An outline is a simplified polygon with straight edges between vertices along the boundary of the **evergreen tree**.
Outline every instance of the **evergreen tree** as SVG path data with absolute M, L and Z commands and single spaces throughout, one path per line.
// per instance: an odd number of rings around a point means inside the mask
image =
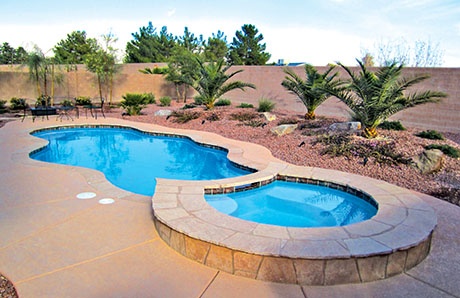
M 66 39 L 61 40 L 53 49 L 55 56 L 56 63 L 72 65 L 84 63 L 85 56 L 92 52 L 96 49 L 97 41 L 93 38 L 87 38 L 85 31 L 73 31 L 72 33 L 68 34 Z
M 212 37 L 209 37 L 207 41 L 204 45 L 203 55 L 205 61 L 217 61 L 225 58 L 228 52 L 228 48 L 227 39 L 223 32 L 218 30 L 217 34 L 212 33 Z
M 236 35 L 233 39 L 233 42 L 231 43 L 228 55 L 228 63 L 235 65 L 264 65 L 270 59 L 271 55 L 265 52 L 266 48 L 266 43 L 261 43 L 263 39 L 263 35 L 259 33 L 257 28 L 253 25 L 249 24 L 242 25 L 242 31 L 236 31 Z

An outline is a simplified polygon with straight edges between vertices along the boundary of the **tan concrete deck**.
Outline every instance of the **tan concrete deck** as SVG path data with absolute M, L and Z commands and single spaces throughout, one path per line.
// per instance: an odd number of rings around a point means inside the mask
M 433 236 L 431 253 L 422 263 L 405 273 L 382 281 L 360 284 L 333 286 L 302 286 L 263 282 L 231 275 L 199 264 L 180 255 L 166 245 L 155 231 L 151 209 L 151 198 L 133 194 L 120 190 L 105 180 L 102 174 L 92 170 L 37 162 L 28 158 L 28 153 L 37 147 L 37 140 L 27 134 L 34 129 L 63 124 L 113 124 L 134 126 L 143 129 L 152 129 L 150 125 L 111 119 L 86 119 L 58 122 L 52 119 L 43 121 L 26 119 L 23 123 L 15 121 L 0 129 L 0 151 L 2 159 L 0 166 L 0 271 L 13 281 L 21 297 L 460 297 L 460 284 L 457 279 L 460 266 L 460 227 L 456 222 L 460 217 L 460 208 L 427 196 L 421 198 L 436 210 L 438 218 L 438 226 Z M 75 195 L 87 191 L 96 192 L 96 199 L 78 200 Z M 98 200 L 103 198 L 114 198 L 116 203 L 108 205 L 99 205 Z

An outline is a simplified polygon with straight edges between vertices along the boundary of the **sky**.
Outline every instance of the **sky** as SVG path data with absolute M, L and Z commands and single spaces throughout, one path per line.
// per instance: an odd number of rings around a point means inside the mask
M 0 43 L 7 42 L 13 47 L 23 46 L 27 50 L 31 50 L 35 44 L 44 52 L 52 56 L 52 48 L 73 31 L 85 31 L 88 37 L 99 38 L 105 34 L 112 33 L 118 40 L 116 45 L 122 55 L 127 43 L 132 40 L 132 34 L 152 22 L 158 33 L 164 25 L 172 35 L 181 36 L 186 26 L 196 36 L 202 35 L 205 39 L 220 30 L 226 35 L 229 43 L 244 24 L 253 24 L 264 37 L 262 42 L 266 43 L 266 52 L 271 54 L 270 62 L 277 62 L 279 58 L 287 62 L 305 62 L 318 66 L 339 62 L 348 65 L 356 65 L 356 59 L 361 59 L 366 50 L 373 52 L 381 44 L 406 44 L 411 47 L 418 41 L 426 41 L 436 46 L 443 55 L 442 67 L 460 67 L 460 0 L 285 0 L 281 1 L 237 0 L 220 1 L 153 0 L 85 0 L 73 1 L 51 0 L 26 1 L 22 0 L 0 0 Z

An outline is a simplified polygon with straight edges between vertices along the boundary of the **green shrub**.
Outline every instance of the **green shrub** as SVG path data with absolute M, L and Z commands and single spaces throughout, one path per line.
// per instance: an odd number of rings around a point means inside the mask
M 407 129 L 402 125 L 400 121 L 385 121 L 378 126 L 378 127 L 382 129 L 389 130 L 402 131 Z
M 260 99 L 258 103 L 259 103 L 259 105 L 257 111 L 260 112 L 270 112 L 274 109 L 275 105 L 275 103 L 268 99 Z
M 38 97 L 36 102 L 35 105 L 37 107 L 41 107 L 39 106 L 46 107 L 47 107 L 51 105 L 51 97 L 47 95 L 42 94 L 42 95 Z
M 144 93 L 145 94 L 132 93 L 128 93 L 122 96 L 123 100 L 121 102 L 121 107 L 125 109 L 126 113 L 129 115 L 138 115 L 140 114 L 142 109 L 148 104 L 149 96 L 148 96 Z
M 10 109 L 15 110 L 23 109 L 28 106 L 25 99 L 21 98 L 18 98 L 14 97 L 10 99 Z
M 167 96 L 164 96 L 159 99 L 160 105 L 161 106 L 170 106 L 171 104 L 171 97 Z
M 144 93 L 145 98 L 146 98 L 145 100 L 147 104 L 155 104 L 156 102 L 154 94 L 150 92 L 151 93 Z
M 171 115 L 171 116 L 175 118 L 174 122 L 181 123 L 185 123 L 198 118 L 201 116 L 201 113 L 197 111 L 187 111 L 179 110 L 177 111 L 173 111 Z
M 66 99 L 62 101 L 61 104 L 63 107 L 71 107 L 73 106 L 73 102 L 71 100 L 67 99 Z
M 239 108 L 253 108 L 255 107 L 251 104 L 247 103 L 241 103 L 241 104 L 236 107 Z
M 249 121 L 259 117 L 259 116 L 257 113 L 253 112 L 239 112 L 237 113 L 233 113 L 230 115 L 230 119 L 232 120 L 236 120 L 244 122 L 245 121 Z
M 220 99 L 213 105 L 218 106 L 229 106 L 231 105 L 231 101 L 228 99 Z
M 181 109 L 185 110 L 186 109 L 190 109 L 198 107 L 198 105 L 194 103 L 189 103 L 191 104 L 185 104 Z
M 427 131 L 423 131 L 417 134 L 416 135 L 416 136 L 427 139 L 436 140 L 443 140 L 445 139 L 444 136 L 440 133 L 434 130 L 425 130 Z
M 321 154 L 327 154 L 335 157 L 340 156 L 344 156 L 348 158 L 354 157 L 357 158 L 372 158 L 377 163 L 394 165 L 402 163 L 403 164 L 407 164 L 411 159 L 406 158 L 401 154 L 397 153 L 395 149 L 396 146 L 394 142 L 387 142 L 371 141 L 367 140 L 354 142 L 352 137 L 350 135 L 342 134 L 336 135 L 319 135 L 313 144 L 321 143 L 326 146 L 321 152 Z
M 197 105 L 202 105 L 204 104 L 204 100 L 203 100 L 202 96 L 198 95 L 194 97 L 194 103 Z
M 75 98 L 75 101 L 76 105 L 84 106 L 85 105 L 91 105 L 92 103 L 90 97 L 84 96 L 79 96 Z
M 7 109 L 6 105 L 7 101 L 5 100 L 0 100 L 0 113 L 5 113 Z
M 153 74 L 166 74 L 168 71 L 168 67 L 157 67 L 153 68 Z
M 449 145 L 443 144 L 444 145 L 436 144 L 432 144 L 424 147 L 428 150 L 434 149 L 438 149 L 442 151 L 445 154 L 453 158 L 459 158 L 460 156 L 460 150 L 457 149 Z

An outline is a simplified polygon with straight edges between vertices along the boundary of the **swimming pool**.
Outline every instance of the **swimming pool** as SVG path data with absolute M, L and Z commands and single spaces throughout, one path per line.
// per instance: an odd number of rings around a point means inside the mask
M 207 180 L 220 179 L 246 175 L 252 172 L 236 166 L 228 160 L 226 151 L 202 146 L 192 140 L 175 136 L 153 135 L 132 129 L 118 128 L 80 128 L 53 129 L 36 132 L 32 135 L 49 141 L 49 145 L 31 154 L 31 158 L 41 161 L 89 168 L 101 171 L 111 183 L 123 189 L 135 193 L 149 196 L 153 195 L 156 183 L 154 178 L 164 178 L 182 180 Z
M 343 191 L 323 186 L 282 181 L 275 181 L 271 183 L 261 187 L 244 191 L 215 195 L 206 195 L 205 198 L 208 203 L 220 212 L 242 219 L 259 223 L 290 227 L 327 227 L 348 225 L 369 219 L 377 213 L 376 204 L 372 204 L 363 199 Z

